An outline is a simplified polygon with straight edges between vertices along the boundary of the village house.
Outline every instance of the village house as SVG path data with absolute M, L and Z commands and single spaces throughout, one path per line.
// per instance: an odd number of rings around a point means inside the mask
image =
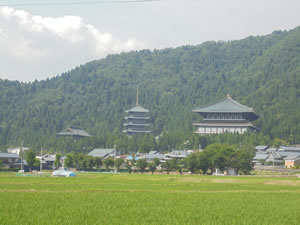
M 2 161 L 3 167 L 8 169 L 15 168 L 21 168 L 21 160 L 18 154 L 12 153 L 0 153 L 0 161 Z
M 93 149 L 90 153 L 89 151 L 88 155 L 94 157 L 99 157 L 104 159 L 110 157 L 116 158 L 115 157 L 117 156 L 117 152 L 116 149 L 112 148 L 110 149 Z

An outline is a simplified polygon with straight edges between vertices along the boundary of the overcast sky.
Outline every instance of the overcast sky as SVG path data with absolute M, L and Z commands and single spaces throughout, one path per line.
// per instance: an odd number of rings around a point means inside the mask
M 63 2 L 68 3 L 74 3 L 85 2 L 81 0 L 14 0 L 0 1 L 0 78 L 4 79 L 26 81 L 40 80 L 55 76 L 70 70 L 79 65 L 93 60 L 102 58 L 109 54 L 132 50 L 161 48 L 200 44 L 210 40 L 232 40 L 241 39 L 251 35 L 261 35 L 268 34 L 276 30 L 287 30 L 292 29 L 300 25 L 300 0 L 294 0 L 163 0 L 150 2 L 126 3 L 118 3 L 107 0 L 92 0 L 87 2 L 97 1 L 97 4 L 36 5 L 25 5 L 30 4 Z

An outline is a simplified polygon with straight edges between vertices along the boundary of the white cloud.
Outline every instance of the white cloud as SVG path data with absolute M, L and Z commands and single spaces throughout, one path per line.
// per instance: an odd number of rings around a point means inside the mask
M 4 78 L 21 80 L 25 81 L 37 79 L 44 79 L 50 76 L 54 76 L 66 71 L 80 64 L 96 59 L 104 57 L 108 54 L 145 48 L 145 44 L 133 38 L 123 41 L 115 37 L 111 34 L 102 32 L 91 24 L 85 24 L 81 17 L 75 16 L 67 16 L 55 18 L 51 17 L 34 16 L 23 10 L 19 10 L 9 7 L 0 7 L 0 59 L 1 63 L 0 72 L 0 77 Z

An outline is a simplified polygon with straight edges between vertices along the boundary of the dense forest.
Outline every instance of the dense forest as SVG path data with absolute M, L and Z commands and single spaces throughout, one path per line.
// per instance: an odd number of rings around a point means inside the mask
M 230 142 L 237 144 L 244 140 L 252 140 L 254 144 L 267 144 L 275 140 L 281 139 L 291 144 L 300 140 L 300 26 L 290 31 L 277 31 L 265 36 L 251 36 L 242 40 L 225 42 L 208 42 L 195 46 L 185 46 L 152 51 L 146 50 L 110 55 L 103 59 L 93 61 L 50 79 L 25 83 L 17 81 L 0 80 L 0 145 L 3 151 L 8 146 L 26 145 L 38 148 L 43 145 L 54 151 L 66 151 L 96 147 L 120 146 L 125 145 L 124 149 L 135 148 L 135 144 L 142 140 L 145 149 L 162 148 L 181 148 L 184 140 L 188 140 L 189 147 L 195 148 L 200 144 L 205 145 L 209 142 Z M 247 134 L 242 137 L 238 135 L 222 135 L 203 138 L 193 134 L 193 123 L 202 119 L 191 110 L 197 107 L 224 98 L 229 92 L 235 100 L 254 109 L 261 117 L 254 124 L 262 129 L 260 134 Z M 153 135 L 128 140 L 122 133 L 125 111 L 135 105 L 136 86 L 140 89 L 139 103 L 150 111 Z M 81 127 L 95 137 L 75 142 L 71 140 L 57 138 L 56 133 L 70 126 Z M 160 142 L 155 141 L 153 137 L 161 135 Z

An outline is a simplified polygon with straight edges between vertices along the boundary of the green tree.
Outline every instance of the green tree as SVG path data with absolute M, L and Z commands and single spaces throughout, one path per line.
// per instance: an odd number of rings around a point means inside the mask
M 163 167 L 167 173 L 168 175 L 169 173 L 169 172 L 173 170 L 173 166 L 174 166 L 172 161 L 169 160 L 167 161 L 163 164 Z
M 73 166 L 73 156 L 71 154 L 67 154 L 66 158 L 64 163 L 67 168 L 72 168 Z
M 133 164 L 131 162 L 127 161 L 125 165 L 127 170 L 128 170 L 129 173 L 132 173 L 132 166 Z
M 60 154 L 56 154 L 55 157 L 55 159 L 54 164 L 56 169 L 58 169 L 61 165 L 60 161 L 61 155 Z
M 141 173 L 144 173 L 146 168 L 147 168 L 148 164 L 146 160 L 147 159 L 138 159 L 136 164 L 139 169 L 140 169 Z
M 207 173 L 209 166 L 209 160 L 207 156 L 204 152 L 201 152 L 197 154 L 198 167 L 197 165 L 197 167 L 202 170 L 203 174 L 207 174 Z
M 153 161 L 156 167 L 158 167 L 160 164 L 160 160 L 158 158 L 154 158 Z
M 152 163 L 149 163 L 149 169 L 153 175 L 154 171 L 155 173 L 156 168 L 156 164 L 154 162 L 150 162 Z
M 103 163 L 107 171 L 109 170 L 109 168 L 114 166 L 114 161 L 112 157 L 107 157 L 109 158 L 105 158 L 103 161 Z
M 122 158 L 116 158 L 114 162 L 114 164 L 118 172 L 120 171 L 120 168 L 124 161 L 124 159 Z
M 86 155 L 85 157 L 87 169 L 91 170 L 94 166 L 94 158 L 92 156 Z
M 94 160 L 94 164 L 97 168 L 101 168 L 102 164 L 102 158 L 100 157 L 95 157 Z
M 195 154 L 192 154 L 188 156 L 185 160 L 185 165 L 188 170 L 192 173 L 193 173 L 197 170 L 198 166 L 197 158 Z
M 29 166 L 31 172 L 33 166 L 34 166 L 36 156 L 33 150 L 28 150 L 27 152 L 26 150 L 25 157 L 26 161 L 28 166 Z

